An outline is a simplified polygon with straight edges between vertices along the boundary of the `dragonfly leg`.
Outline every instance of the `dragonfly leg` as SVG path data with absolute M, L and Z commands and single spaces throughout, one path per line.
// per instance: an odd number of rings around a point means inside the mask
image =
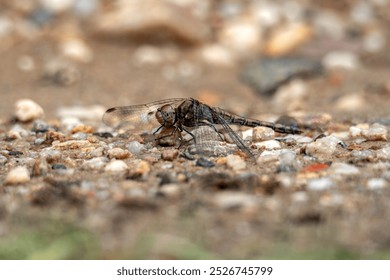
M 164 126 L 162 124 L 154 133 L 153 131 L 153 135 L 154 135 L 161 130 Z

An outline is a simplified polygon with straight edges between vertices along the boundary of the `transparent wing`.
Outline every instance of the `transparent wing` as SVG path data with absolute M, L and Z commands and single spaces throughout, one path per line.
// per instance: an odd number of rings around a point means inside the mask
M 234 142 L 238 147 L 240 149 L 246 154 L 253 160 L 255 160 L 255 156 L 248 146 L 240 136 L 235 133 L 224 118 L 219 114 L 215 112 L 215 116 L 218 122 L 228 134 Z
M 173 98 L 171 99 L 166 99 L 153 102 L 145 104 L 116 107 L 111 108 L 107 110 L 103 116 L 103 122 L 110 126 L 132 129 L 141 130 L 148 130 L 152 128 L 156 127 L 160 125 L 157 120 L 155 116 L 157 110 L 163 106 L 168 104 L 174 107 L 176 107 L 182 103 L 187 98 Z

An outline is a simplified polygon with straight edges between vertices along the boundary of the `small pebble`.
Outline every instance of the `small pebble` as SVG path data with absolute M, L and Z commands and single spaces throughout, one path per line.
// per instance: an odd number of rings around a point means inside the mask
M 207 45 L 203 47 L 200 51 L 200 55 L 203 60 L 208 63 L 213 65 L 222 66 L 233 66 L 235 62 L 235 59 L 233 53 L 227 48 L 218 44 L 214 44 L 212 45 Z
M 294 192 L 291 196 L 292 201 L 300 203 L 308 201 L 308 197 L 309 199 L 307 192 L 301 191 L 297 191 L 299 192 Z
M 253 20 L 245 19 L 236 19 L 225 22 L 224 26 L 220 30 L 218 37 L 219 42 L 224 46 L 228 48 L 234 52 L 237 56 L 241 57 L 245 57 L 251 54 L 258 52 L 261 45 L 262 37 L 262 33 L 261 26 Z
M 252 141 L 252 139 L 254 131 L 253 129 L 249 129 L 242 132 L 242 138 L 247 141 Z
M 172 183 L 168 183 L 170 184 L 165 184 L 160 188 L 158 192 L 162 194 L 167 197 L 174 198 L 178 197 L 180 194 L 182 189 L 178 184 Z
M 352 138 L 356 138 L 361 137 L 362 131 L 362 129 L 356 126 L 351 126 L 349 129 L 349 133 Z
M 107 162 L 107 158 L 105 157 L 95 157 L 89 160 L 84 161 L 82 166 L 83 166 L 84 169 L 91 170 L 100 170 L 105 166 Z
M 239 156 L 235 155 L 229 155 L 225 158 L 227 158 L 227 165 L 234 170 L 242 170 L 246 168 L 246 164 L 244 160 Z
M 167 150 L 163 150 L 161 154 L 161 158 L 164 160 L 168 161 L 172 161 L 178 157 L 179 153 L 180 152 L 176 149 L 169 149 Z
M 91 48 L 82 40 L 79 38 L 73 37 L 67 37 L 60 45 L 60 50 L 63 56 L 71 59 L 77 62 L 88 63 L 92 61 L 93 59 L 93 52 Z
M 101 121 L 101 119 L 103 115 L 106 110 L 106 108 L 100 105 L 92 105 L 90 106 L 82 106 L 62 107 L 60 108 L 57 113 L 60 118 L 62 119 L 69 118 L 74 118 L 80 120 L 90 120 Z
M 320 157 L 328 157 L 334 154 L 337 150 L 337 148 L 342 142 L 341 140 L 333 136 L 328 136 L 316 140 L 315 142 L 311 143 L 306 146 L 306 153 L 313 156 Z
M 51 127 L 50 125 L 45 122 L 41 120 L 35 120 L 33 124 L 32 131 L 38 133 L 44 133 L 48 131 Z
M 323 178 L 313 179 L 309 180 L 306 188 L 307 190 L 318 191 L 322 191 L 327 190 L 334 187 L 335 185 L 335 183 L 329 178 L 325 177 Z
M 280 164 L 279 165 L 278 171 L 283 172 L 293 172 L 297 170 L 297 166 L 296 153 L 290 150 L 286 149 L 285 149 L 280 153 L 279 160 Z
M 371 125 L 368 130 L 363 130 L 362 132 L 362 136 L 366 139 L 370 141 L 387 141 L 387 130 L 385 126 L 377 123 L 375 123 Z
M 269 151 L 265 150 L 267 151 L 263 151 L 256 161 L 258 165 L 264 165 L 276 162 L 279 160 L 279 156 L 281 152 L 281 150 L 273 150 Z
M 381 189 L 385 188 L 388 184 L 386 180 L 382 178 L 372 178 L 368 180 L 367 185 L 368 189 L 375 190 Z
M 130 179 L 145 178 L 146 178 L 149 173 L 150 173 L 151 169 L 150 165 L 147 161 L 143 160 L 136 160 L 132 162 L 131 161 L 129 168 L 128 176 Z
M 6 157 L 0 154 L 0 166 L 2 166 L 6 164 L 8 160 Z
M 215 163 L 203 157 L 202 157 L 198 159 L 197 158 L 195 165 L 198 166 L 209 168 L 214 167 L 215 165 Z
M 274 139 L 275 135 L 275 131 L 272 129 L 267 127 L 263 127 L 259 126 L 260 127 L 255 127 L 253 130 L 252 141 L 254 142 L 258 142 L 267 140 Z
M 51 148 L 44 148 L 40 153 L 40 157 L 44 158 L 48 161 L 50 162 L 54 162 L 60 160 L 62 157 L 63 156 L 61 152 L 57 150 L 55 150 Z
M 7 175 L 4 183 L 10 185 L 22 184 L 27 182 L 30 181 L 30 174 L 26 166 L 18 166 L 9 171 L 9 172 Z
M 129 157 L 130 156 L 130 152 L 127 150 L 126 150 L 119 148 L 114 148 L 109 150 L 108 150 L 107 154 L 110 159 L 114 158 L 117 159 L 124 159 Z
M 265 141 L 254 143 L 254 146 L 255 144 L 257 148 L 263 148 L 267 150 L 281 149 L 281 145 L 279 141 L 273 140 L 269 140 Z
M 277 89 L 273 98 L 273 104 L 276 109 L 280 111 L 295 111 L 301 109 L 304 103 L 307 98 L 308 91 L 306 83 L 300 79 L 295 79 L 290 82 L 284 85 Z
M 20 125 L 16 124 L 9 130 L 7 134 L 7 138 L 12 139 L 21 139 L 29 135 L 29 132 L 21 127 Z
M 38 158 L 37 160 L 36 158 L 33 168 L 33 173 L 32 171 L 33 176 L 43 176 L 47 175 L 48 171 L 48 167 L 47 160 L 44 158 Z
M 357 69 L 356 68 L 360 65 L 358 57 L 355 53 L 346 51 L 332 51 L 327 54 L 323 57 L 322 64 L 323 64 L 325 68 L 330 69 L 337 68 L 341 68 L 351 70 Z
M 128 144 L 127 149 L 133 154 L 138 155 L 142 153 L 145 149 L 145 146 L 137 141 L 133 141 Z
M 298 47 L 311 38 L 312 34 L 312 30 L 311 26 L 305 23 L 293 22 L 294 23 L 285 24 L 280 27 L 275 29 L 272 33 L 269 40 L 265 44 L 264 48 L 264 52 L 269 56 L 284 56 L 288 54 Z
M 24 154 L 22 153 L 24 152 L 18 151 L 9 151 L 8 154 L 9 156 L 18 157 Z
M 226 192 L 221 192 L 216 194 L 214 201 L 217 207 L 224 209 L 228 209 L 244 207 L 248 207 L 255 206 L 256 202 L 253 195 L 240 192 L 224 191 Z
M 348 175 L 349 176 L 361 174 L 358 168 L 351 164 L 344 163 L 340 162 L 333 162 L 331 166 L 330 166 L 328 170 L 330 174 Z
M 351 156 L 352 156 L 354 160 L 365 161 L 371 161 L 375 158 L 375 154 L 373 151 L 369 150 L 354 150 L 351 152 Z
M 367 105 L 366 104 L 367 100 L 361 94 L 357 93 L 352 93 L 354 94 L 348 94 L 338 99 L 335 105 L 335 106 L 338 110 L 345 111 L 352 111 L 363 108 Z
M 81 132 L 81 133 L 88 134 L 93 133 L 93 128 L 91 126 L 83 124 L 78 124 L 72 128 L 71 133 L 73 134 Z
M 67 168 L 65 165 L 61 164 L 53 164 L 52 167 L 53 170 L 66 170 Z
M 390 146 L 386 147 L 385 147 L 376 151 L 376 155 L 378 159 L 385 160 L 390 160 Z
M 128 167 L 126 163 L 124 161 L 120 160 L 113 160 L 106 165 L 105 170 L 105 171 L 112 172 L 122 172 L 128 169 Z
M 22 122 L 26 122 L 35 120 L 36 119 L 41 118 L 44 114 L 42 107 L 32 100 L 28 99 L 19 99 L 15 104 L 15 115 L 18 120 Z
M 73 134 L 72 134 L 71 138 L 75 140 L 86 140 L 88 137 L 88 135 L 84 133 L 80 132 L 78 132 Z

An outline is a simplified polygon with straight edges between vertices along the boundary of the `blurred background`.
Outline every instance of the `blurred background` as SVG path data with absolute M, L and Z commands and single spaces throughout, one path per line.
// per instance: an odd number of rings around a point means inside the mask
M 362 119 L 385 114 L 390 93 L 389 62 L 389 42 L 390 0 L 373 0 L 309 1 L 301 0 L 277 1 L 255 0 L 236 1 L 230 0 L 166 0 L 162 1 L 148 0 L 8 0 L 1 0 L 0 5 L 0 54 L 1 58 L 0 81 L 1 111 L 8 116 L 16 99 L 30 97 L 43 107 L 47 116 L 54 117 L 61 106 L 98 104 L 104 107 L 147 102 L 170 97 L 191 96 L 213 105 L 217 105 L 242 114 L 255 116 L 262 112 L 321 111 L 333 112 L 335 116 L 356 115 L 357 109 Z
M 217 106 L 242 115 L 262 119 L 288 114 L 297 117 L 299 121 L 329 125 L 333 131 L 347 131 L 354 124 L 377 122 L 385 126 L 390 125 L 390 0 L 121 0 L 0 0 L 0 130 L 5 134 L 12 122 L 15 101 L 24 98 L 32 99 L 42 107 L 48 124 L 57 124 L 63 114 L 95 121 L 95 127 L 101 126 L 101 116 L 108 107 L 144 103 L 171 97 L 193 97 L 213 106 Z M 301 180 L 309 180 L 310 173 L 299 170 L 275 187 L 275 172 L 267 170 L 266 164 L 256 167 L 262 185 L 255 191 L 261 202 L 257 208 L 229 209 L 229 199 L 227 208 L 212 206 L 214 199 L 226 186 L 236 188 L 257 185 L 245 176 L 219 177 L 209 169 L 197 167 L 202 176 L 198 188 L 193 188 L 192 174 L 183 161 L 176 162 L 180 169 L 180 184 L 171 179 L 170 171 L 163 171 L 165 162 L 150 162 L 154 177 L 141 182 L 123 177 L 118 178 L 99 171 L 77 170 L 78 182 L 67 179 L 57 183 L 56 170 L 48 170 L 55 176 L 37 176 L 30 181 L 32 187 L 10 186 L 0 194 L 0 258 L 103 258 L 168 258 L 172 259 L 213 258 L 320 258 L 389 258 L 389 230 L 385 220 L 389 209 L 385 186 L 389 179 L 382 179 L 382 187 L 376 195 L 368 196 L 355 186 L 367 180 L 364 169 L 354 169 L 342 192 L 304 192 Z M 127 202 L 125 193 L 135 186 L 144 190 L 150 181 L 158 189 L 160 181 L 188 191 L 183 199 L 178 195 L 160 200 L 158 195 L 144 202 Z M 19 165 L 18 147 L 43 148 L 26 155 L 46 152 L 44 144 L 20 138 L 15 141 L 3 140 L 1 150 L 7 152 L 1 170 L 5 175 L 7 159 Z M 351 150 L 367 149 L 369 153 L 352 163 L 360 168 L 373 159 L 370 152 L 385 147 L 387 130 L 383 128 L 380 142 L 369 142 L 364 149 L 357 144 Z M 368 168 L 372 176 L 383 176 L 386 164 Z M 252 194 L 239 189 L 240 195 L 233 194 L 233 199 L 251 200 Z M 76 156 L 63 163 L 75 168 L 82 164 Z M 276 196 L 273 189 L 283 184 L 295 186 L 288 188 L 280 187 Z M 67 190 L 73 185 L 76 195 L 68 195 Z M 315 168 L 328 168 L 327 163 Z

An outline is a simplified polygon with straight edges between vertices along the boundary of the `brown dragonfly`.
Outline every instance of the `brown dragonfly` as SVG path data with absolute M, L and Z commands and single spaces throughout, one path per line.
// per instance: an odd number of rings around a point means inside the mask
M 212 107 L 197 100 L 192 98 L 172 98 L 144 104 L 118 107 L 108 109 L 103 116 L 103 120 L 106 125 L 131 127 L 136 130 L 149 130 L 153 128 L 157 128 L 153 134 L 161 133 L 160 138 L 168 136 L 177 136 L 182 140 L 181 132 L 185 132 L 190 135 L 197 145 L 202 145 L 202 137 L 195 137 L 191 131 L 196 128 L 207 126 L 211 127 L 214 131 L 218 132 L 216 126 L 220 126 L 223 133 L 227 133 L 240 150 L 241 150 L 251 158 L 255 159 L 254 155 L 247 143 L 229 126 L 236 125 L 251 127 L 263 126 L 271 128 L 276 132 L 296 134 L 302 133 L 297 126 L 287 126 L 280 124 L 241 117 L 217 107 Z

